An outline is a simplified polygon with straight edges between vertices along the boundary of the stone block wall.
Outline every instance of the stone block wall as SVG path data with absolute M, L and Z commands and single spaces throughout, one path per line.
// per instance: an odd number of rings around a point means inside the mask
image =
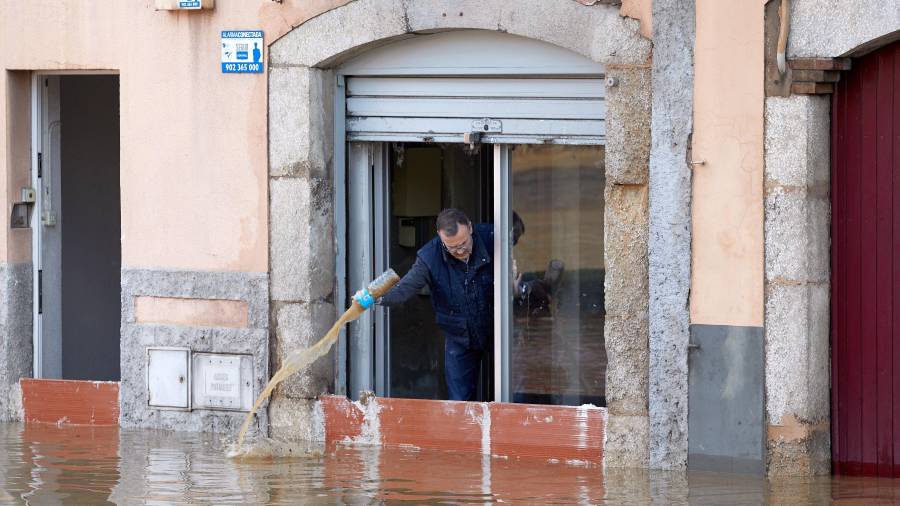
M 267 274 L 152 270 L 124 268 L 121 277 L 122 295 L 120 421 L 121 427 L 141 427 L 174 430 L 214 432 L 234 434 L 244 419 L 245 412 L 197 409 L 190 411 L 152 408 L 148 405 L 147 382 L 147 348 L 164 346 L 189 348 L 193 352 L 253 354 L 253 393 L 261 392 L 269 377 L 268 318 L 268 278 Z M 178 325 L 138 320 L 135 315 L 135 298 L 144 296 L 186 299 L 243 301 L 247 308 L 247 326 L 239 328 L 191 325 Z M 258 414 L 254 430 L 268 428 L 267 414 L 264 409 Z
M 789 57 L 834 57 L 843 56 L 860 49 L 864 51 L 874 48 L 884 42 L 883 37 L 896 39 L 900 24 L 900 10 L 895 2 L 887 1 L 849 0 L 836 1 L 830 0 L 791 0 L 791 28 L 787 51 Z
M 695 2 L 691 0 L 653 0 L 652 124 L 649 181 L 649 344 L 650 464 L 650 468 L 681 469 L 686 468 L 688 445 L 688 373 L 687 362 L 690 317 L 688 309 L 691 275 L 691 170 L 689 166 L 693 111 L 693 53 L 695 34 Z
M 770 475 L 825 474 L 830 471 L 829 379 L 830 207 L 829 195 L 830 175 L 830 97 L 794 95 L 786 98 L 771 97 L 766 100 L 765 169 L 765 273 L 766 289 L 765 324 L 768 471 Z
M 33 281 L 32 263 L 0 264 L 0 422 L 21 420 L 21 391 L 18 383 L 20 378 L 32 376 L 33 364 L 33 316 L 32 307 Z
M 604 333 L 608 358 L 606 385 L 608 423 L 604 462 L 611 467 L 646 467 L 649 462 L 649 425 L 648 382 L 649 378 L 648 263 L 648 184 L 650 145 L 650 115 L 651 69 L 646 65 L 608 65 L 606 74 L 618 83 L 608 88 L 605 212 L 605 303 L 606 319 Z
M 308 348 L 326 333 L 336 319 L 338 311 L 334 304 L 335 272 L 334 201 L 332 183 L 334 74 L 330 71 L 288 62 L 275 63 L 277 50 L 273 49 L 273 64 L 269 76 L 270 249 L 271 297 L 270 305 L 272 361 L 273 372 L 281 367 L 288 354 Z M 270 435 L 283 440 L 318 440 L 314 401 L 319 395 L 334 391 L 334 350 L 306 370 L 291 377 L 278 388 L 269 409 L 271 418 Z

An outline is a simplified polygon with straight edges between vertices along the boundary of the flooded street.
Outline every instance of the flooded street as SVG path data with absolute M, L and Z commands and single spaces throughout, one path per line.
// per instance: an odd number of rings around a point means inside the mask
M 0 424 L 0 504 L 360 504 L 385 503 L 434 504 L 480 503 L 547 504 L 824 504 L 890 504 L 900 500 L 900 480 L 864 478 L 801 478 L 772 481 L 742 476 L 707 473 L 620 472 L 537 461 L 490 459 L 471 453 L 447 453 L 412 449 L 332 448 L 323 456 L 239 463 L 223 458 L 225 444 L 215 436 L 142 430 L 11 424 Z

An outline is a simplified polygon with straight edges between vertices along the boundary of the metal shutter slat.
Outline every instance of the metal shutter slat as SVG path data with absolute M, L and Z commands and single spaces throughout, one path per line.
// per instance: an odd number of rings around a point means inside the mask
M 522 142 L 542 142 L 550 138 L 565 137 L 564 142 L 602 144 L 605 140 L 605 83 L 599 78 L 507 78 L 466 76 L 462 77 L 351 77 L 347 79 L 346 124 L 348 139 L 374 141 L 422 139 L 440 134 L 443 141 L 459 142 L 463 134 L 473 130 L 472 122 L 486 117 L 501 121 L 502 133 L 484 133 L 489 139 L 514 138 Z

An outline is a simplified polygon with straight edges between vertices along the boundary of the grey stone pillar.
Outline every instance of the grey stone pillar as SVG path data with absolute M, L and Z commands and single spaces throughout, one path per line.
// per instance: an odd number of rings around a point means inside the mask
M 828 96 L 793 95 L 785 98 L 771 97 L 766 100 L 765 163 L 765 279 L 766 412 L 768 419 L 768 471 L 770 475 L 826 474 L 830 469 L 829 381 L 830 199 L 830 129 Z
M 649 65 L 609 65 L 607 72 L 618 84 L 608 89 L 605 210 L 605 305 L 606 317 L 604 334 L 608 359 L 607 369 L 606 396 L 608 412 L 607 437 L 604 449 L 604 464 L 609 467 L 645 468 L 648 464 L 649 432 L 648 405 L 648 262 L 647 254 L 648 214 L 648 170 L 650 147 L 650 110 L 651 80 Z
M 695 5 L 693 0 L 653 0 L 653 33 L 654 51 L 652 71 L 653 104 L 652 123 L 652 144 L 650 160 L 649 199 L 650 216 L 649 251 L 650 413 L 650 468 L 681 469 L 686 468 L 687 454 L 688 374 L 687 365 L 687 351 L 690 317 L 688 309 L 691 261 L 691 175 L 688 161 L 692 128 L 693 78 L 693 51 L 695 35 Z
M 33 365 L 33 356 L 32 263 L 0 264 L 0 422 L 21 420 L 21 392 L 18 382 L 21 377 L 32 377 Z
M 270 323 L 274 373 L 291 353 L 307 349 L 326 333 L 336 318 L 333 296 L 335 280 L 332 173 L 332 133 L 333 72 L 305 66 L 279 65 L 269 69 L 270 256 L 271 304 Z M 286 380 L 274 394 L 269 408 L 271 436 L 282 439 L 315 441 L 322 438 L 317 422 L 315 400 L 319 395 L 333 390 L 334 364 L 333 354 L 327 354 L 304 371 Z

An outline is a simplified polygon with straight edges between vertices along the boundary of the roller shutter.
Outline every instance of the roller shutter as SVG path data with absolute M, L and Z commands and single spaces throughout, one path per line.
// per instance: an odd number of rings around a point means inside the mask
M 464 133 L 480 131 L 483 142 L 599 144 L 605 141 L 605 67 L 569 50 L 550 44 L 494 31 L 464 30 L 413 36 L 370 50 L 346 62 L 338 70 L 338 97 L 346 139 L 352 141 L 409 141 L 462 142 Z
M 481 131 L 483 142 L 540 142 L 548 138 L 560 143 L 585 144 L 602 143 L 605 137 L 605 81 L 601 78 L 534 78 L 522 77 L 508 78 L 465 76 L 433 77 L 359 77 L 347 78 L 346 105 L 346 124 L 348 140 L 388 141 L 431 140 L 437 142 L 461 142 L 464 132 Z

